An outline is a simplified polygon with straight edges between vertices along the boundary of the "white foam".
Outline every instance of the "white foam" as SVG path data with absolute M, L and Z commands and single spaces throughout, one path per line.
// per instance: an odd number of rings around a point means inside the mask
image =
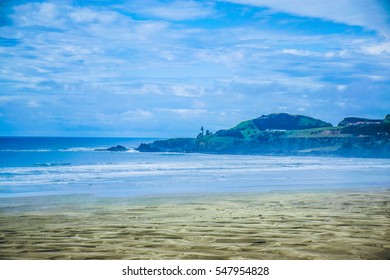
M 51 152 L 56 150 L 46 149 L 25 149 L 21 150 L 15 149 L 3 149 L 5 150 L 0 150 L 0 152 Z
M 64 152 L 89 152 L 99 148 L 93 148 L 77 147 L 73 147 L 71 148 L 64 149 L 60 149 L 57 151 Z
M 49 193 L 51 186 L 59 185 L 63 188 L 85 188 L 91 185 L 98 185 L 106 192 L 113 188 L 117 188 L 119 184 L 125 184 L 125 188 L 130 189 L 136 186 L 152 192 L 167 188 L 179 191 L 186 188 L 197 189 L 227 189 L 231 190 L 250 187 L 289 186 L 293 187 L 316 186 L 321 184 L 336 185 L 363 185 L 372 183 L 386 185 L 390 185 L 390 159 L 352 159 L 301 157 L 230 156 L 226 155 L 188 155 L 184 157 L 170 158 L 155 154 L 150 154 L 147 160 L 138 158 L 133 161 L 121 163 L 104 163 L 89 165 L 47 165 L 32 167 L 14 167 L 0 168 L 0 197 L 9 195 L 18 192 L 21 187 L 39 191 L 42 187 Z

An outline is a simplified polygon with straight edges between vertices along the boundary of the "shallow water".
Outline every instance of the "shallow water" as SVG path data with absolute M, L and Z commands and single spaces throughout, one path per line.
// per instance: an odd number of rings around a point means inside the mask
M 68 194 L 92 194 L 102 196 L 120 196 L 163 195 L 218 192 L 253 192 L 278 190 L 385 187 L 390 186 L 390 159 L 329 158 L 321 157 L 252 156 L 240 155 L 175 154 L 165 153 L 139 153 L 132 150 L 128 152 L 97 152 L 80 148 L 76 151 L 65 150 L 4 152 L 19 158 L 18 164 L 15 164 L 16 158 L 4 159 L 0 171 L 0 197 L 5 197 Z

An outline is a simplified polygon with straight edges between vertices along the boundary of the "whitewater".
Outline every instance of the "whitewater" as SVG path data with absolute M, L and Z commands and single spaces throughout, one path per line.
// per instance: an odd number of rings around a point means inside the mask
M 141 153 L 134 150 L 140 143 L 152 140 L 139 138 L 77 138 L 19 137 L 7 138 L 1 137 L 0 142 L 0 197 L 70 194 L 92 194 L 98 196 L 142 196 L 211 193 L 261 192 L 350 188 L 388 188 L 390 181 L 390 159 L 273 156 L 245 155 L 186 154 L 170 153 Z M 119 152 L 95 151 L 95 149 L 109 147 L 118 144 L 124 145 L 131 149 L 127 152 Z

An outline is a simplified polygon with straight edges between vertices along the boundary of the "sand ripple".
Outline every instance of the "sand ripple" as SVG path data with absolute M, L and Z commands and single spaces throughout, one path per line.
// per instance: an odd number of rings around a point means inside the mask
M 390 259 L 390 191 L 345 191 L 314 193 L 227 194 L 204 197 L 173 197 L 161 199 L 118 199 L 83 197 L 41 197 L 38 202 L 36 198 L 4 199 L 0 201 L 0 259 L 7 259 Z

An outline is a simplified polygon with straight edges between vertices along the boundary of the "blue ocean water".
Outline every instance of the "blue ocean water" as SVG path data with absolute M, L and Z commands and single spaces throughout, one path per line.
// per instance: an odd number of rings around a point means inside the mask
M 20 167 L 66 165 L 73 165 L 92 164 L 100 162 L 105 162 L 126 160 L 126 155 L 115 153 L 100 153 L 95 151 L 95 149 L 103 148 L 107 148 L 118 145 L 122 145 L 128 148 L 132 151 L 141 143 L 154 141 L 156 139 L 142 138 L 104 138 L 60 137 L 0 137 L 0 167 Z
M 298 190 L 307 189 L 314 190 L 345 188 L 390 188 L 390 159 L 331 158 L 327 157 L 299 157 L 277 156 L 189 154 L 165 153 L 140 153 L 133 149 L 143 142 L 149 143 L 155 139 L 129 138 L 74 138 L 52 137 L 0 137 L 0 197 L 70 194 L 91 194 L 99 196 L 124 196 L 194 194 L 216 192 L 249 192 Z M 98 148 L 107 148 L 116 145 L 122 145 L 131 149 L 127 152 L 94 151 Z

